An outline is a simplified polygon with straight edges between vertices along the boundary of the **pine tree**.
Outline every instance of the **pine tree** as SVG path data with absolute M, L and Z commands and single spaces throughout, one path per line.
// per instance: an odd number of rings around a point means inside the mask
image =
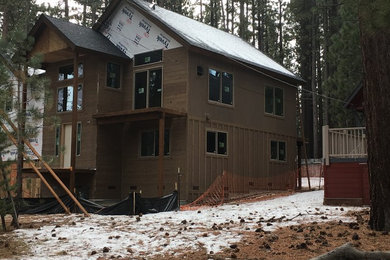
M 366 124 L 368 147 L 368 165 L 370 176 L 371 204 L 370 215 L 370 226 L 375 230 L 390 231 L 390 177 L 389 173 L 390 163 L 390 159 L 387 155 L 390 142 L 390 108 L 389 104 L 390 96 L 390 22 L 389 18 L 390 12 L 390 2 L 382 0 L 360 0 L 359 7 L 359 12 L 360 36 L 362 52 L 364 73 L 364 108 L 366 120 Z

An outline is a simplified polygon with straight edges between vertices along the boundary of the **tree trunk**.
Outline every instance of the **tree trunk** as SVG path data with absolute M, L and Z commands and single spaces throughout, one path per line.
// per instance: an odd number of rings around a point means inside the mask
M 311 55 L 312 55 L 311 60 L 311 89 L 312 93 L 313 117 L 313 158 L 318 158 L 318 113 L 317 102 L 316 73 L 316 16 L 314 12 L 315 11 L 312 12 L 311 37 L 312 42 Z
M 390 176 L 389 172 L 390 166 L 390 157 L 388 156 L 390 144 L 390 108 L 389 104 L 390 96 L 390 30 L 388 24 L 382 25 L 374 24 L 374 22 L 379 20 L 380 12 L 371 11 L 372 6 L 366 6 L 379 1 L 362 1 L 359 12 L 360 27 L 361 33 L 361 43 L 364 71 L 364 109 L 366 120 L 367 137 L 368 147 L 368 165 L 370 176 L 371 200 L 370 223 L 371 228 L 375 230 L 383 230 L 390 231 Z M 390 4 L 386 3 L 380 7 L 384 14 L 388 14 L 390 10 Z M 389 22 L 387 17 L 384 21 Z
M 64 12 L 65 10 L 65 19 L 69 20 L 69 5 L 68 0 L 64 0 L 65 8 Z
M 279 58 L 278 62 L 282 65 L 283 65 L 284 56 L 283 45 L 283 36 L 282 19 L 282 5 L 283 1 L 281 0 L 279 0 L 279 19 L 278 23 L 279 35 Z

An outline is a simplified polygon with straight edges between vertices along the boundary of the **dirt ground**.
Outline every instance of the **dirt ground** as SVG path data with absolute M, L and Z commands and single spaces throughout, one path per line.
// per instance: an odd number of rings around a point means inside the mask
M 349 242 L 353 244 L 357 249 L 365 251 L 390 251 L 390 234 L 387 232 L 379 232 L 370 230 L 368 224 L 369 212 L 366 210 L 362 211 L 348 213 L 356 220 L 347 224 L 343 222 L 309 223 L 302 225 L 280 228 L 273 232 L 264 231 L 263 227 L 272 225 L 281 220 L 275 219 L 259 222 L 258 227 L 252 230 L 242 230 L 241 234 L 245 236 L 240 243 L 232 244 L 222 252 L 205 252 L 207 250 L 182 252 L 175 252 L 175 257 L 170 254 L 148 258 L 144 258 L 140 257 L 131 259 L 170 259 L 174 260 L 185 259 L 264 259 L 309 259 L 321 255 Z M 0 233 L 0 259 L 5 258 L 14 258 L 25 255 L 29 248 L 23 241 L 17 241 L 6 233 Z M 59 218 L 54 221 L 49 218 L 38 223 L 31 224 L 28 216 L 22 216 L 20 220 L 23 228 L 39 228 L 39 226 L 58 224 L 59 225 L 64 224 L 56 221 L 61 221 Z M 206 231 L 203 235 L 221 232 L 217 226 Z M 338 210 L 343 211 L 342 206 Z M 321 218 L 327 219 L 326 215 Z
M 303 225 L 293 226 L 281 228 L 273 232 L 264 232 L 261 227 L 253 231 L 242 231 L 246 234 L 246 238 L 239 243 L 230 245 L 231 247 L 220 253 L 209 252 L 186 252 L 178 257 L 171 257 L 167 254 L 164 259 L 254 259 L 310 259 L 328 252 L 344 244 L 349 242 L 359 250 L 366 251 L 390 251 L 390 236 L 389 232 L 381 232 L 373 231 L 368 227 L 369 211 L 352 212 L 357 221 L 350 223 L 336 222 L 318 223 L 314 222 Z M 271 221 L 265 225 L 272 225 Z

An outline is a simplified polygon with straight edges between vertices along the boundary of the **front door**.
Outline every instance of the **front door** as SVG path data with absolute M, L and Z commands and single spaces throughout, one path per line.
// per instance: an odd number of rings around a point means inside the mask
M 64 125 L 63 126 L 63 142 L 62 147 L 64 148 L 63 157 L 63 168 L 69 168 L 71 165 L 71 148 L 72 130 L 72 125 L 70 124 L 66 124 Z

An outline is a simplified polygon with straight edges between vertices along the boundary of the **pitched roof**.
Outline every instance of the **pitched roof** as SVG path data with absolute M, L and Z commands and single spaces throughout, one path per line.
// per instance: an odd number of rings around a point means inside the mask
M 160 7 L 156 5 L 152 9 L 150 3 L 142 0 L 128 0 L 129 3 L 133 2 L 134 4 L 153 17 L 158 20 L 191 45 L 217 53 L 232 59 L 247 63 L 267 70 L 273 71 L 302 82 L 303 80 L 263 53 L 248 43 L 236 36 L 192 19 Z
M 92 29 L 72 23 L 66 20 L 51 17 L 43 13 L 38 20 L 47 21 L 53 26 L 72 44 L 77 47 L 94 51 L 128 59 L 129 58 L 114 45 L 114 44 L 101 34 Z M 39 28 L 33 28 L 30 34 L 35 32 Z M 37 26 L 41 23 L 36 23 Z

